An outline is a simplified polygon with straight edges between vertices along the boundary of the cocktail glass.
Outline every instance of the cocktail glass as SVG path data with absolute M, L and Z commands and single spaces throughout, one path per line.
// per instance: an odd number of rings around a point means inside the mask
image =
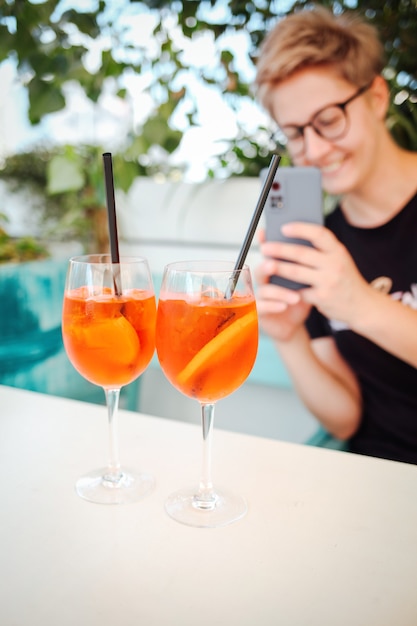
M 198 401 L 201 407 L 203 442 L 201 475 L 198 487 L 179 491 L 170 496 L 165 505 L 167 513 L 177 521 L 193 526 L 204 527 L 223 526 L 245 516 L 247 505 L 243 497 L 230 492 L 214 488 L 211 475 L 211 449 L 215 403 L 235 391 L 247 378 L 255 362 L 258 344 L 258 324 L 256 306 L 250 271 L 247 265 L 235 272 L 233 262 L 186 261 L 167 265 L 164 270 L 158 306 L 156 330 L 156 348 L 162 370 L 172 385 L 185 395 Z
M 90 382 L 104 388 L 108 412 L 109 430 L 109 458 L 107 467 L 92 472 L 76 481 L 76 491 L 81 497 L 92 502 L 107 504 L 122 504 L 139 500 L 153 488 L 154 480 L 150 474 L 132 472 L 122 468 L 119 461 L 117 429 L 117 420 L 120 389 L 140 376 L 148 365 L 154 353 L 155 341 L 156 304 L 151 275 L 146 259 L 139 257 L 122 258 L 119 264 L 113 264 L 109 255 L 99 254 L 70 258 L 66 282 L 63 306 L 62 327 L 64 345 L 69 359 L 77 371 Z

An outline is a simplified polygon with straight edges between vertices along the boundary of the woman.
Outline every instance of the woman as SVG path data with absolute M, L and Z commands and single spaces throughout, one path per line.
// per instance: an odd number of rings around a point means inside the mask
M 350 451 L 417 464 L 417 153 L 405 151 L 394 142 L 385 124 L 389 100 L 388 88 L 381 74 L 384 66 L 382 46 L 374 29 L 356 16 L 335 15 L 321 8 L 293 14 L 280 21 L 266 38 L 260 53 L 257 69 L 257 84 L 260 100 L 287 137 L 287 148 L 294 164 L 320 168 L 324 191 L 341 198 L 338 207 L 326 218 L 324 227 L 305 223 L 292 223 L 283 228 L 284 235 L 309 240 L 314 247 L 272 242 L 262 242 L 264 261 L 257 270 L 258 304 L 261 325 L 274 341 L 302 399 L 330 433 L 348 442 Z M 274 273 L 312 286 L 296 291 L 270 284 L 269 279 Z

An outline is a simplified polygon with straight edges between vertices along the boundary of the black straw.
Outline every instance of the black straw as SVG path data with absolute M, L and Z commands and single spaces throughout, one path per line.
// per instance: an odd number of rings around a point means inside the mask
M 114 186 L 113 174 L 112 157 L 111 153 L 103 153 L 103 159 L 107 205 L 109 235 L 110 243 L 111 259 L 113 266 L 113 277 L 115 292 L 118 296 L 122 295 L 122 289 L 120 277 L 120 267 L 114 267 L 114 265 L 119 266 L 120 261 L 118 240 Z
M 238 279 L 239 274 L 238 273 L 243 267 L 251 244 L 258 224 L 273 182 L 277 170 L 281 159 L 281 156 L 277 154 L 273 154 L 265 180 L 246 235 L 231 277 L 226 291 L 225 298 L 229 298 L 233 295 Z

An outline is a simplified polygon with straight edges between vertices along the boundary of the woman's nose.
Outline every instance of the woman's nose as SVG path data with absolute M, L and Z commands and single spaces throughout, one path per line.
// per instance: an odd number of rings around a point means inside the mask
M 305 147 L 304 154 L 305 158 L 308 162 L 315 163 L 321 158 L 327 154 L 332 148 L 332 144 L 327 140 L 319 135 L 312 126 L 309 126 L 304 129 L 304 137 Z

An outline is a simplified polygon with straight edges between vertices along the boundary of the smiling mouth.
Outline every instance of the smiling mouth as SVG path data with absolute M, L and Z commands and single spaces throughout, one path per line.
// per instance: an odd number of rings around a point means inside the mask
M 342 159 L 335 161 L 327 165 L 321 166 L 320 169 L 323 174 L 328 174 L 332 173 L 336 171 L 340 168 L 343 163 L 343 159 Z

